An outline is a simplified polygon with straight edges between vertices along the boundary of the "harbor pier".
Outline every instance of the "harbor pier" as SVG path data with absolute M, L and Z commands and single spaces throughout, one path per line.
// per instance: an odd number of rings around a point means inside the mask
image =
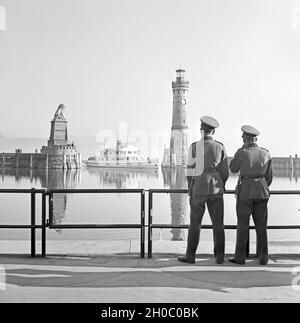
M 68 138 L 67 120 L 65 118 L 63 112 L 65 108 L 62 103 L 57 109 L 53 119 L 51 122 L 51 128 L 50 135 L 47 146 L 42 147 L 39 154 L 36 149 L 35 153 L 23 153 L 21 149 L 16 149 L 15 153 L 2 153 L 0 162 L 2 168 L 23 168 L 36 169 L 40 168 L 53 169 L 76 169 L 81 168 L 81 155 L 77 150 L 76 146 Z

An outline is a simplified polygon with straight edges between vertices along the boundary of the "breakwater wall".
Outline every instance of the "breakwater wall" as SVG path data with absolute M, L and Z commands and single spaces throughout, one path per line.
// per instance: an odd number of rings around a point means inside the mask
M 0 167 L 5 168 L 24 168 L 37 169 L 41 168 L 66 169 L 76 169 L 81 167 L 81 157 L 80 153 L 53 154 L 33 153 L 2 153 L 0 156 Z
M 300 156 L 299 158 L 296 154 L 295 157 L 289 156 L 291 157 L 272 157 L 273 167 L 274 170 L 299 170 L 300 168 Z M 228 157 L 228 161 L 230 164 L 230 161 L 234 158 L 232 157 Z

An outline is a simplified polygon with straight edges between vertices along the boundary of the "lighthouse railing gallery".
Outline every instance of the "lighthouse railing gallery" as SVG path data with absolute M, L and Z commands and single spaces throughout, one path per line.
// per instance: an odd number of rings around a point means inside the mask
M 0 194 L 25 194 L 30 196 L 30 219 L 29 224 L 0 224 L 0 229 L 28 229 L 32 232 L 30 236 L 31 248 L 30 256 L 34 258 L 37 254 L 36 249 L 36 234 L 37 230 L 41 230 L 41 251 L 40 255 L 44 258 L 47 254 L 46 247 L 47 238 L 46 231 L 47 229 L 140 229 L 140 257 L 144 259 L 145 255 L 146 229 L 148 229 L 148 258 L 152 258 L 152 253 L 153 229 L 167 229 L 172 228 L 185 229 L 189 228 L 187 224 L 178 225 L 162 223 L 158 224 L 153 222 L 154 195 L 163 194 L 169 194 L 174 193 L 187 194 L 187 189 L 151 189 L 147 190 L 141 189 L 48 189 L 33 189 L 0 189 Z M 136 223 L 100 224 L 102 223 L 74 224 L 56 224 L 54 220 L 53 211 L 53 194 L 69 194 L 67 193 L 78 194 L 109 194 L 114 193 L 137 194 L 140 198 L 140 211 L 137 215 Z M 286 224 L 274 225 L 267 226 L 269 230 L 291 230 L 300 229 L 300 225 Z M 36 196 L 41 194 L 41 224 L 36 224 Z M 300 195 L 300 190 L 276 190 L 269 192 L 273 195 Z M 146 224 L 145 209 L 146 201 L 145 196 L 148 192 L 148 219 Z M 237 225 L 225 225 L 225 230 L 236 230 Z M 203 225 L 202 229 L 212 229 L 212 225 Z M 234 195 L 235 191 L 229 189 L 225 194 Z M 252 225 L 249 230 L 256 229 Z M 1 210 L 2 215 L 6 210 Z M 48 200 L 48 209 L 47 206 L 47 198 Z

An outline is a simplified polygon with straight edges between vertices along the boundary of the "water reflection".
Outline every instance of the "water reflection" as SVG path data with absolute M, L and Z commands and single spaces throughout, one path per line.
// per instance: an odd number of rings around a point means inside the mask
M 274 176 L 280 178 L 289 178 L 290 181 L 295 181 L 297 183 L 300 176 L 300 169 L 275 169 L 274 172 Z
M 70 169 L 66 170 L 50 170 L 46 171 L 44 175 L 40 178 L 41 182 L 41 188 L 58 189 L 74 189 L 80 184 L 81 178 L 81 174 L 80 170 L 76 169 L 73 170 Z M 67 209 L 68 198 L 70 197 L 70 194 L 63 193 L 53 194 L 53 224 L 58 225 L 63 223 L 66 215 Z M 55 231 L 61 232 L 59 229 Z
M 24 179 L 25 180 L 29 179 L 31 184 L 32 183 L 34 187 L 39 185 L 40 180 L 46 176 L 46 169 L 25 169 L 21 168 L 17 169 L 13 168 L 12 169 L 6 168 L 1 168 L 1 177 L 3 184 L 7 179 L 12 178 L 13 178 L 15 183 L 22 183 Z
M 1 177 L 3 182 L 9 178 L 14 178 L 15 183 L 21 183 L 25 182 L 29 180 L 31 186 L 37 188 L 62 189 L 66 188 L 69 189 L 75 189 L 80 182 L 80 170 L 77 169 L 73 170 L 51 169 L 15 169 L 1 168 Z M 67 210 L 67 203 L 68 195 L 64 193 L 60 194 L 53 194 L 53 204 L 54 224 L 62 224 Z
M 92 188 L 106 188 L 115 189 L 138 188 L 145 188 L 153 179 L 155 183 L 158 180 L 159 174 L 157 169 L 143 169 L 139 170 L 121 169 L 108 169 L 94 168 L 65 170 L 59 169 L 16 169 L 0 168 L 3 187 L 6 187 L 9 179 L 13 179 L 14 184 L 28 188 L 28 184 L 30 187 L 54 189 L 74 189 L 79 187 Z M 58 225 L 64 223 L 64 220 L 68 211 L 68 202 L 73 194 L 58 193 L 53 195 L 53 224 Z M 84 174 L 85 179 L 84 184 L 82 184 L 82 174 Z M 98 182 L 94 183 L 96 178 Z M 86 203 L 88 204 L 88 199 Z
M 80 175 L 81 175 L 80 170 L 73 170 L 51 169 L 26 169 L 22 168 L 16 169 L 2 168 L 0 169 L 2 182 L 6 182 L 8 178 L 13 178 L 15 183 L 22 183 L 28 180 L 34 185 L 31 186 L 38 188 L 38 187 L 47 188 L 58 189 L 67 188 L 69 189 L 74 188 L 81 182 Z
M 145 188 L 142 186 L 147 183 L 152 179 L 158 178 L 159 174 L 157 169 L 113 169 L 91 168 L 87 168 L 88 174 L 93 176 L 97 176 L 99 180 L 98 184 L 100 188 L 120 189 Z
M 187 194 L 171 193 L 170 196 L 171 225 L 178 225 L 185 224 L 187 214 L 188 198 Z M 179 168 L 168 169 L 170 168 L 163 168 L 162 171 L 164 184 L 164 188 L 177 189 L 187 188 L 185 173 L 183 169 L 178 167 Z M 181 229 L 175 229 L 177 228 L 171 230 L 172 236 L 172 240 L 185 240 L 186 236 L 185 235 L 185 230 Z

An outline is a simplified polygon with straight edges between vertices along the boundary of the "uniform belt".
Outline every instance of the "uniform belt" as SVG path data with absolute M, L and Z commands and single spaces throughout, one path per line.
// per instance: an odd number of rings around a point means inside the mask
M 193 176 L 194 179 L 197 177 L 210 174 L 218 174 L 220 173 L 216 170 L 206 170 L 205 172 L 204 170 L 202 174 L 197 176 Z
M 241 180 L 253 179 L 257 179 L 264 178 L 264 175 L 260 174 L 258 175 L 243 175 L 241 176 Z
M 204 174 L 216 173 L 219 172 L 215 169 L 210 169 L 212 170 L 204 170 L 203 173 Z

